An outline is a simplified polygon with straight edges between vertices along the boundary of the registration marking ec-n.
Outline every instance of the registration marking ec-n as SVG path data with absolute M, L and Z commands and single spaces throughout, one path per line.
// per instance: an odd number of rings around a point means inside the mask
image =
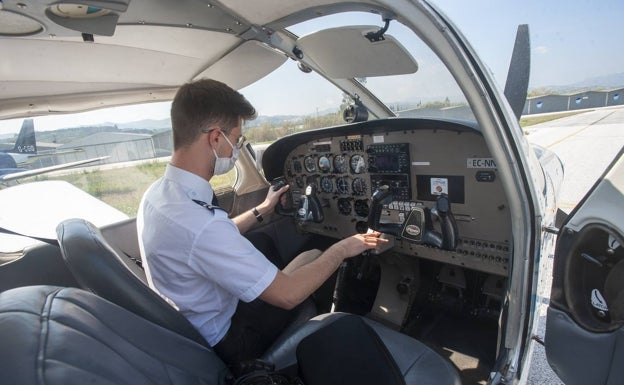
M 496 167 L 495 161 L 491 158 L 467 158 L 467 168 L 493 169 L 497 168 Z

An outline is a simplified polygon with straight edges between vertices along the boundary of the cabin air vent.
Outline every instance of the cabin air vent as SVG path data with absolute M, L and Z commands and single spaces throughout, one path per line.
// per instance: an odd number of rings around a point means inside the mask
M 84 35 L 92 35 L 113 36 L 119 18 L 119 14 L 127 10 L 129 0 L 121 1 L 90 1 L 86 0 L 80 1 L 73 0 L 72 2 L 62 2 L 54 4 L 48 7 L 45 12 L 47 17 L 56 24 L 69 29 L 80 32 Z

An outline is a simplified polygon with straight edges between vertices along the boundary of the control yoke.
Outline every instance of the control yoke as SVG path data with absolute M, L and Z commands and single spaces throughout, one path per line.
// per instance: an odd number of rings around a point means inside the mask
M 305 194 L 301 196 L 301 199 L 295 216 L 298 221 L 303 222 L 314 222 L 319 223 L 323 221 L 324 217 L 321 204 L 316 194 L 316 189 L 314 185 L 311 184 L 306 187 Z
M 381 186 L 373 193 L 371 206 L 369 211 L 368 226 L 372 229 L 384 233 L 393 235 L 416 243 L 425 244 L 447 250 L 455 250 L 457 246 L 458 236 L 457 226 L 451 210 L 451 205 L 447 194 L 441 194 L 437 199 L 433 208 L 429 209 L 425 207 L 412 207 L 407 217 L 403 223 L 389 222 L 382 222 L 381 218 L 382 214 L 383 206 L 390 204 L 393 200 L 392 192 L 388 186 Z M 434 229 L 432 216 L 436 217 L 439 221 L 441 225 L 441 232 Z

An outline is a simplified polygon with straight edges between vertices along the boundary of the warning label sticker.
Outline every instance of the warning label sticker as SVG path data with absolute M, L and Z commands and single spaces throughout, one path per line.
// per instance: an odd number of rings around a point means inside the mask
M 431 195 L 435 195 L 448 194 L 448 179 L 446 178 L 431 178 Z

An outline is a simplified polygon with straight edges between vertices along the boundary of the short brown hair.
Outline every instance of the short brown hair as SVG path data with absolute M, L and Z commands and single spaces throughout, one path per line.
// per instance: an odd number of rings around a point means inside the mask
M 244 120 L 253 120 L 256 116 L 256 110 L 243 95 L 221 82 L 211 79 L 202 79 L 184 84 L 177 92 L 171 105 L 171 114 L 174 150 L 191 144 L 205 130 L 212 126 L 217 125 L 226 133 L 238 125 L 240 117 Z

